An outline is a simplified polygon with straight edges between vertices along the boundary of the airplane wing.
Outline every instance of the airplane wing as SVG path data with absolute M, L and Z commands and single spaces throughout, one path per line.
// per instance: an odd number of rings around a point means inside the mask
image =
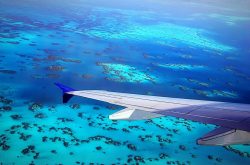
M 78 91 L 58 83 L 54 83 L 63 91 L 63 101 L 64 103 L 68 102 L 71 97 L 75 96 L 79 96 L 106 102 L 122 106 L 126 108 L 109 116 L 109 119 L 116 120 L 136 120 L 156 118 L 156 117 L 171 116 L 204 123 L 217 125 L 219 127 L 197 140 L 197 144 L 210 145 L 221 145 L 242 144 L 246 144 L 250 143 L 250 105 L 246 104 L 231 103 L 211 101 L 198 100 L 163 97 L 143 95 L 124 93 L 112 92 L 100 90 L 84 90 Z

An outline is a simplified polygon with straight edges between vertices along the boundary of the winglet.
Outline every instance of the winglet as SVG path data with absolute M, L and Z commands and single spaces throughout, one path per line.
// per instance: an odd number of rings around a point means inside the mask
M 72 88 L 71 88 L 59 83 L 53 83 L 62 90 L 63 94 L 63 103 L 66 103 L 74 96 L 71 94 L 66 93 L 69 92 L 76 91 Z

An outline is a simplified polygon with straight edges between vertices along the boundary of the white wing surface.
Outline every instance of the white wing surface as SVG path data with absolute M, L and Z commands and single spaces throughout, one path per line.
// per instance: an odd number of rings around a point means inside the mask
M 250 143 L 250 105 L 246 104 L 231 103 L 211 101 L 198 100 L 175 98 L 143 95 L 124 93 L 112 92 L 100 90 L 87 90 L 77 91 L 58 83 L 56 85 L 63 90 L 63 101 L 66 102 L 73 96 L 79 96 L 106 102 L 122 106 L 126 108 L 109 116 L 110 119 L 115 120 L 135 120 L 148 119 L 165 116 L 170 116 L 211 124 L 217 125 L 218 128 L 199 139 L 198 139 L 197 143 L 207 145 L 218 145 L 241 144 Z

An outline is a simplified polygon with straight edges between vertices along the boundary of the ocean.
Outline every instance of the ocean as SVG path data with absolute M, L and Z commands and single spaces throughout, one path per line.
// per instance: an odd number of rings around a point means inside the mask
M 196 140 L 217 126 L 167 116 L 148 120 L 130 121 L 117 121 L 109 120 L 108 116 L 124 108 L 106 103 L 83 98 L 75 97 L 65 104 L 62 103 L 62 93 L 53 83 L 59 82 L 78 90 L 91 89 L 170 97 L 229 102 L 250 104 L 250 0 L 223 0 L 216 2 L 212 0 L 185 0 L 128 0 L 124 1 L 114 0 L 50 0 L 14 0 L 8 1 L 0 0 L 0 161 L 2 165 L 51 164 L 150 164 L 205 165 L 216 164 L 235 165 L 239 164 L 246 165 L 250 164 L 250 145 L 214 146 L 202 146 L 196 144 Z

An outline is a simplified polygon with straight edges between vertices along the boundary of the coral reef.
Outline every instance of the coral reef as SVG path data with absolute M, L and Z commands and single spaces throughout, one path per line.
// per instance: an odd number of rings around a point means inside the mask
M 103 63 L 97 63 L 98 66 L 102 66 L 104 70 L 104 73 L 109 75 L 108 76 L 107 79 L 109 80 L 121 82 L 141 83 L 149 83 L 147 82 L 155 83 L 159 82 L 159 80 L 158 78 L 143 71 L 141 71 L 137 69 L 134 67 L 128 65 L 122 64 Z

